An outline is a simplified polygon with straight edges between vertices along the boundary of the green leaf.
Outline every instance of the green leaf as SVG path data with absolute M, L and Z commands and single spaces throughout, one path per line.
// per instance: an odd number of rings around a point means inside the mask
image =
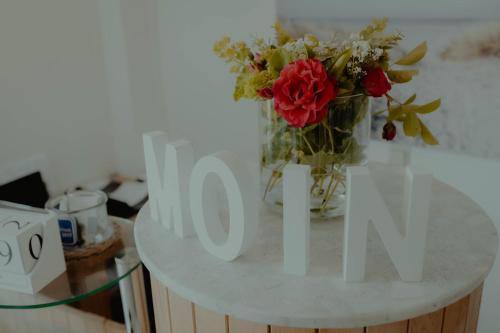
M 414 94 L 408 98 L 403 104 L 406 105 L 410 104 L 415 101 L 416 97 L 416 94 Z
M 424 41 L 407 54 L 395 62 L 395 64 L 400 65 L 409 66 L 407 65 L 412 65 L 416 63 L 422 59 L 425 55 L 427 51 L 427 43 Z
M 369 25 L 359 33 L 362 38 L 363 36 L 363 39 L 368 40 L 373 34 L 377 33 L 381 33 L 385 30 L 387 23 L 388 19 L 387 18 L 379 19 L 374 19 L 376 18 L 372 19 L 372 23 Z
M 276 49 L 271 55 L 269 58 L 269 68 L 274 72 L 278 73 L 282 70 L 285 65 L 285 58 L 282 51 L 280 49 Z
M 242 73 L 237 77 L 235 86 L 233 94 L 233 99 L 236 101 L 240 100 L 244 95 L 245 91 L 245 85 L 246 75 Z
M 386 72 L 388 76 L 391 81 L 397 83 L 405 83 L 411 80 L 413 76 L 414 76 L 418 74 L 418 70 L 390 70 Z
M 434 111 L 441 106 L 441 99 L 437 99 L 433 101 L 423 105 L 416 107 L 415 110 L 418 113 L 423 114 L 430 113 Z
M 338 86 L 343 89 L 350 90 L 354 90 L 356 86 L 355 85 L 352 81 L 346 80 L 344 81 L 340 81 L 338 82 Z
M 420 120 L 419 121 L 421 129 L 421 135 L 424 142 L 429 145 L 435 145 L 439 144 L 438 140 L 436 139 L 424 123 Z
M 411 112 L 408 112 L 403 122 L 403 126 L 404 132 L 406 136 L 414 137 L 420 134 L 421 133 L 421 129 L 420 122 L 415 112 L 409 111 Z
M 349 89 L 339 88 L 338 93 L 337 91 L 337 96 L 341 97 L 344 96 L 351 96 L 353 94 L 353 90 Z
M 345 67 L 350 59 L 352 55 L 352 51 L 351 49 L 347 49 L 339 56 L 333 65 L 331 70 L 331 74 L 333 74 L 337 79 L 341 75 Z
M 278 21 L 277 21 L 274 26 L 274 27 L 276 34 L 276 39 L 279 46 L 286 44 L 288 42 L 293 40 L 293 39 L 289 34 L 283 27 L 281 23 Z
M 387 119 L 388 121 L 403 120 L 402 116 L 410 110 L 405 106 L 403 105 L 399 105 L 398 107 L 392 108 L 389 111 L 389 115 Z

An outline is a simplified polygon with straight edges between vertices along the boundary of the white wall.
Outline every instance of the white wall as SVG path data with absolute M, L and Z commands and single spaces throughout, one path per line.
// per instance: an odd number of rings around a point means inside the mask
M 258 126 L 257 119 L 258 111 L 256 102 L 232 102 L 232 94 L 234 83 L 234 76 L 228 73 L 228 66 L 211 52 L 213 43 L 224 35 L 228 35 L 234 39 L 251 40 L 252 36 L 258 35 L 269 36 L 275 20 L 274 2 L 267 0 L 217 0 L 207 1 L 185 0 L 158 0 L 159 7 L 158 14 L 163 65 L 163 73 L 166 84 L 166 100 L 168 119 L 168 131 L 173 138 L 186 138 L 192 142 L 196 151 L 205 154 L 224 149 L 232 150 L 257 159 L 258 145 Z
M 352 18 L 361 19 L 369 19 L 373 17 L 410 18 L 428 19 L 445 18 L 451 19 L 456 18 L 468 18 L 472 19 L 481 18 L 498 18 L 500 11 L 500 1 L 496 0 L 442 0 L 436 1 L 430 0 L 408 1 L 382 0 L 352 0 L 348 1 L 342 0 L 316 0 L 312 1 L 294 0 L 277 0 L 278 15 L 281 17 L 294 18 L 300 17 L 305 18 L 327 18 L 348 19 Z
M 45 154 L 49 158 L 52 187 L 55 193 L 73 185 L 107 176 L 116 171 L 131 175 L 143 173 L 141 133 L 155 129 L 166 129 L 166 116 L 160 72 L 157 31 L 154 19 L 154 1 L 109 0 L 16 0 L 0 2 L 0 168 L 39 153 Z
M 98 2 L 98 8 L 102 33 L 102 43 L 109 94 L 109 110 L 111 114 L 111 127 L 115 158 L 115 171 L 129 175 L 136 175 L 144 173 L 144 166 L 142 148 L 142 133 L 157 129 L 166 130 L 167 125 L 164 95 L 165 90 L 160 71 L 160 60 L 158 30 L 155 12 L 156 8 L 156 0 L 107 0 Z
M 50 160 L 52 174 L 56 174 L 54 188 L 57 192 L 67 186 L 95 177 L 107 175 L 113 167 L 112 146 L 109 131 L 108 103 L 98 19 L 95 0 L 82 1 L 76 0 L 49 0 L 39 1 L 17 0 L 0 2 L 0 163 L 4 164 L 40 153 L 45 153 Z

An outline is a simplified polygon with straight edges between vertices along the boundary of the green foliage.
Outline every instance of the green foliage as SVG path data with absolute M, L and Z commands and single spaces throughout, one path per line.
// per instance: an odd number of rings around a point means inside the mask
M 439 143 L 438 141 L 433 135 L 424 123 L 419 119 L 421 130 L 421 135 L 424 142 L 429 145 L 436 145 Z
M 270 71 L 277 76 L 279 76 L 279 74 L 284 66 L 288 63 L 288 56 L 287 52 L 283 49 L 281 48 L 277 48 L 279 49 L 273 49 L 271 53 L 270 51 L 269 61 L 268 59 L 269 69 Z
M 414 76 L 418 74 L 418 70 L 388 70 L 386 73 L 390 80 L 394 83 L 405 83 L 410 81 L 413 77 Z
M 414 94 L 408 98 L 405 102 L 402 103 L 405 105 L 406 105 L 410 104 L 414 102 L 416 98 L 416 94 Z
M 373 20 L 372 18 L 372 23 L 369 25 L 359 33 L 361 37 L 365 40 L 368 40 L 376 34 L 383 33 L 386 28 L 388 19 L 386 18 L 378 19 L 374 18 Z
M 409 65 L 413 65 L 420 61 L 425 55 L 427 51 L 427 43 L 424 41 L 407 54 L 395 62 L 395 64 L 400 65 L 408 66 Z
M 405 135 L 412 137 L 420 136 L 425 143 L 431 145 L 439 144 L 437 140 L 432 134 L 428 128 L 417 115 L 422 114 L 427 114 L 436 111 L 440 106 L 442 100 L 438 99 L 422 105 L 411 104 L 416 100 L 416 94 L 413 94 L 403 103 L 395 105 L 391 105 L 391 101 L 395 100 L 390 98 L 388 105 L 388 115 L 387 122 L 396 121 L 402 122 Z
M 233 63 L 239 66 L 239 71 L 243 70 L 244 64 L 249 58 L 252 54 L 247 44 L 243 42 L 239 42 L 231 43 L 230 38 L 226 36 L 221 39 L 214 44 L 213 49 L 214 53 L 221 58 L 225 60 L 226 63 Z
M 378 47 L 384 49 L 389 49 L 396 45 L 402 39 L 402 35 L 399 33 L 385 35 L 383 34 L 386 28 L 387 24 L 387 17 L 382 19 L 373 19 L 371 24 L 369 25 L 359 33 L 361 37 L 365 40 L 369 40 L 371 45 L 374 47 Z
M 352 51 L 349 47 L 349 49 L 347 49 L 341 54 L 340 55 L 333 64 L 329 73 L 333 75 L 333 76 L 337 78 L 340 77 L 344 70 L 347 64 L 350 60 L 352 55 Z
M 293 39 L 285 30 L 282 26 L 280 22 L 279 21 L 275 23 L 274 28 L 276 33 L 276 37 L 277 45 L 280 46 L 281 46 L 293 40 Z
M 410 111 L 406 113 L 406 116 L 403 121 L 403 125 L 404 131 L 406 136 L 414 137 L 421 133 L 421 128 L 419 120 L 415 112 Z
M 383 69 L 392 84 L 402 84 L 411 81 L 418 73 L 417 69 L 402 69 L 397 67 L 416 65 L 427 53 L 427 43 L 423 42 L 395 62 L 391 62 L 390 49 L 400 41 L 403 36 L 399 33 L 386 34 L 387 19 L 374 20 L 364 29 L 343 41 L 334 40 L 325 42 L 310 34 L 296 40 L 277 22 L 274 27 L 275 31 L 275 42 L 270 42 L 258 37 L 249 45 L 244 42 L 232 42 L 229 37 L 224 37 L 214 43 L 213 52 L 230 65 L 230 72 L 235 74 L 236 79 L 233 97 L 237 101 L 243 98 L 261 100 L 260 91 L 265 88 L 271 88 L 285 66 L 300 59 L 315 59 L 321 62 L 330 77 L 334 77 L 337 84 L 337 98 L 331 102 L 332 106 L 327 119 L 335 119 L 336 125 L 332 133 L 322 131 L 325 140 L 330 136 L 334 138 L 329 148 L 338 156 L 349 149 L 356 149 L 356 145 L 351 138 L 350 129 L 358 120 L 355 115 L 365 117 L 356 113 L 352 107 L 345 110 L 343 116 L 338 119 L 336 112 L 342 108 L 339 98 L 366 92 L 362 83 L 367 69 L 377 67 Z M 421 137 L 426 144 L 438 144 L 436 139 L 419 117 L 433 112 L 440 107 L 440 99 L 421 105 L 414 104 L 417 96 L 414 94 L 401 103 L 387 94 L 387 109 L 380 112 L 387 112 L 387 121 L 402 123 L 405 135 L 412 137 Z M 310 136 L 320 130 L 316 127 L 306 126 L 301 132 L 304 145 L 296 152 L 286 145 L 284 155 L 294 154 L 300 158 L 307 159 L 311 149 L 317 152 L 323 150 L 315 146 L 316 138 Z M 280 139 L 283 143 L 283 137 L 290 138 L 294 132 L 287 127 L 280 130 Z M 304 143 L 311 142 L 311 148 Z M 350 151 L 348 156 L 355 156 Z M 283 123 L 284 119 L 278 118 Z M 347 160 L 344 156 L 341 160 Z
M 439 108 L 441 104 L 441 99 L 437 99 L 433 101 L 423 105 L 419 106 L 415 109 L 415 112 L 422 114 L 430 113 L 433 112 Z

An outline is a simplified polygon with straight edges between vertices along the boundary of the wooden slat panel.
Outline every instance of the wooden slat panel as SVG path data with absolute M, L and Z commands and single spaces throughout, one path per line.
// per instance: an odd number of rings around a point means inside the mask
M 251 322 L 243 320 L 240 320 L 233 317 L 229 317 L 228 319 L 229 333 L 268 333 L 268 326 L 266 325 Z
M 172 333 L 170 319 L 171 316 L 169 302 L 169 296 L 168 289 L 165 287 L 156 279 L 151 274 L 151 284 L 153 299 L 154 309 L 156 328 L 157 332 L 162 333 Z
M 85 320 L 84 324 L 85 328 L 84 332 L 105 332 L 105 323 L 106 319 L 97 315 L 93 314 L 88 314 L 91 316 Z M 88 319 L 94 317 L 94 320 L 88 320 Z
M 126 329 L 125 325 L 115 322 L 111 320 L 105 320 L 103 324 L 103 333 L 126 333 Z
M 226 316 L 216 313 L 212 311 L 196 305 L 194 311 L 195 315 L 196 327 L 196 333 L 227 333 L 226 320 Z
M 465 333 L 469 304 L 469 296 L 466 297 L 447 307 L 444 311 L 444 317 L 443 324 L 442 333 Z
M 354 328 L 352 329 L 319 329 L 319 333 L 364 333 L 364 328 Z
M 315 333 L 315 329 L 295 328 L 284 327 L 276 326 L 271 326 L 271 333 Z
M 146 300 L 146 296 L 143 271 L 143 267 L 139 266 L 131 275 L 131 281 L 135 306 L 137 315 L 137 320 L 140 326 L 141 332 L 150 332 L 150 325 L 149 321 L 148 310 Z
M 408 329 L 408 321 L 406 320 L 404 321 L 403 321 L 387 324 L 368 327 L 366 329 L 366 333 L 407 333 Z
M 82 315 L 82 311 L 75 309 L 71 307 L 67 306 L 68 307 L 64 307 L 64 315 L 66 316 L 68 323 L 69 327 L 68 328 L 67 333 L 81 333 L 85 332 L 86 328 L 85 327 L 85 321 L 86 317 Z M 60 307 L 58 307 L 54 309 L 58 309 Z
M 35 317 L 32 326 L 36 326 L 36 328 L 35 332 L 46 333 L 53 331 L 51 328 L 53 325 L 52 321 L 52 317 L 50 314 L 50 308 L 42 308 L 40 309 L 30 310 L 26 310 L 31 312 Z
M 441 333 L 442 329 L 443 318 L 444 310 L 440 308 L 440 310 L 421 316 L 414 318 L 409 321 L 409 326 L 408 333 Z
M 468 333 L 476 333 L 477 329 L 478 322 L 481 302 L 483 289 L 483 284 L 472 293 L 470 294 L 469 299 L 469 305 L 467 318 L 467 322 L 465 332 Z
M 170 308 L 170 313 L 171 325 L 172 333 L 196 333 L 195 327 L 194 314 L 194 307 L 192 303 L 184 299 L 170 290 L 168 292 L 168 296 Z
M 59 311 L 62 310 L 58 308 L 56 312 L 55 309 L 49 309 L 46 314 L 48 319 L 49 318 L 50 318 L 50 322 L 49 327 L 55 332 L 67 332 L 70 325 L 66 311 Z
M 15 332 L 18 328 L 16 324 L 18 320 L 11 320 L 14 318 L 18 319 L 14 312 L 17 310 L 6 310 L 2 309 L 1 311 L 0 309 L 0 333 L 4 333 Z

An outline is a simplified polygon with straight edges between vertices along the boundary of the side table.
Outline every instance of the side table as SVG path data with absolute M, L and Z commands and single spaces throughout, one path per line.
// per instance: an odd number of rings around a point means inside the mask
M 205 251 L 196 237 L 181 240 L 152 220 L 147 205 L 139 213 L 135 227 L 137 248 L 142 260 L 151 272 L 158 333 L 181 333 L 267 332 L 278 333 L 292 332 L 353 333 L 471 333 L 476 331 L 483 283 L 495 260 L 498 244 L 497 232 L 491 220 L 475 202 L 450 186 L 435 180 L 432 186 L 432 197 L 423 282 L 405 283 L 400 280 L 375 230 L 370 229 L 366 280 L 361 283 L 346 283 L 342 278 L 343 220 L 339 219 L 311 223 L 311 266 L 308 275 L 303 277 L 284 274 L 282 267 L 282 217 L 263 207 L 261 211 L 259 235 L 253 248 L 233 262 L 223 262 Z M 401 203 L 398 188 L 402 183 L 393 179 L 377 179 L 378 183 L 386 187 L 381 190 L 391 211 L 396 212 Z

